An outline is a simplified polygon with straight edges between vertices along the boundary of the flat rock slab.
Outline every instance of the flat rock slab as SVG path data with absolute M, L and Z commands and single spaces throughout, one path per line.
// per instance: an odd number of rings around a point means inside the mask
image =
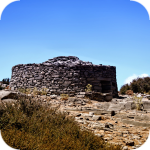
M 13 99 L 12 99 L 5 99 L 0 102 L 5 103 L 13 103 L 17 101 Z
M 1 100 L 9 98 L 11 98 L 13 94 L 12 95 L 12 91 L 8 91 L 2 90 L 0 92 L 0 98 Z
M 143 106 L 144 110 L 150 110 L 150 101 L 142 101 Z
M 123 109 L 124 109 L 124 107 L 125 103 L 120 103 L 116 104 L 110 104 L 109 108 L 106 110 L 111 111 L 119 111 Z
M 150 127 L 150 123 L 144 123 L 136 121 L 124 119 L 122 119 L 122 122 L 127 124 L 131 124 L 135 126 L 148 127 Z
M 31 96 L 28 96 L 25 94 L 13 91 L 5 90 L 1 90 L 0 93 L 0 100 L 9 99 L 17 99 L 22 97 L 26 97 L 26 98 Z

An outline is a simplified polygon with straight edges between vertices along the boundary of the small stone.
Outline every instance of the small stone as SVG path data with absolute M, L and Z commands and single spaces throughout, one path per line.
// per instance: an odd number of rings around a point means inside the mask
M 53 99 L 57 98 L 57 95 L 50 95 L 50 98 Z
M 94 115 L 94 112 L 89 112 L 89 115 L 92 116 Z
M 99 137 L 105 137 L 101 134 L 94 134 Z
M 129 147 L 125 146 L 124 145 L 123 150 L 128 150 L 128 148 Z
M 130 141 L 126 141 L 126 145 L 130 146 L 134 146 L 134 141 L 132 141 L 128 140 Z
M 95 121 L 101 120 L 101 116 L 97 115 L 93 115 L 92 119 Z
M 76 117 L 80 117 L 81 115 L 81 113 L 77 113 L 76 116 Z

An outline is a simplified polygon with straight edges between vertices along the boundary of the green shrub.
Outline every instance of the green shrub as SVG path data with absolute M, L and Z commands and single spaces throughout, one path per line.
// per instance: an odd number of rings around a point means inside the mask
M 90 84 L 89 83 L 86 87 L 85 91 L 87 92 L 91 92 L 92 90 L 92 85 Z
M 102 138 L 96 136 L 91 132 L 85 130 L 81 131 L 79 127 L 72 117 L 71 118 L 67 117 L 66 113 L 60 113 L 57 109 L 53 109 L 45 105 L 40 102 L 35 101 L 31 99 L 27 100 L 28 99 L 22 99 L 17 102 L 13 104 L 0 104 L 0 128 L 2 136 L 5 142 L 10 146 L 16 149 L 25 150 L 42 150 L 40 149 L 47 150 L 59 150 L 57 149 L 64 150 L 121 150 L 121 146 L 115 146 L 107 144 Z
M 126 84 L 122 86 L 119 93 L 122 94 L 126 94 L 126 91 L 131 89 L 129 85 L 127 84 Z

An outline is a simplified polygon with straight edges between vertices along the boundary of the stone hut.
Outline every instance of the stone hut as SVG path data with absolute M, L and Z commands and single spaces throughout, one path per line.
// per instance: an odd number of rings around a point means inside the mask
M 104 93 L 111 93 L 113 97 L 117 97 L 118 96 L 118 92 L 116 78 L 116 67 L 114 66 L 106 66 L 101 64 L 99 65 L 95 65 L 90 62 L 86 62 L 82 61 L 77 57 L 73 56 L 59 56 L 39 64 L 19 64 L 17 65 L 12 67 L 12 74 L 10 82 L 10 86 L 12 89 L 25 88 L 29 88 L 33 89 L 36 86 L 39 91 L 43 88 L 47 88 L 48 89 L 48 93 L 49 95 L 54 94 L 60 94 L 65 93 L 71 95 L 77 95 L 84 92 L 88 83 L 92 85 L 92 91 Z

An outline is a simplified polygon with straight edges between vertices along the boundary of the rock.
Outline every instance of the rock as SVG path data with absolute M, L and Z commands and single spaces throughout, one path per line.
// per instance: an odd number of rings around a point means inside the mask
M 95 121 L 101 120 L 101 116 L 97 115 L 93 115 L 92 119 Z
M 57 99 L 57 95 L 50 95 L 50 98 L 53 99 Z
M 76 117 L 80 117 L 81 115 L 81 113 L 76 113 L 76 115 L 75 113 Z
M 1 87 L 5 88 L 9 85 L 6 84 L 2 84 Z
M 109 111 L 119 111 L 123 109 L 124 109 L 124 103 L 120 103 L 116 104 L 111 103 L 108 109 L 106 110 Z
M 111 128 L 112 129 L 113 128 L 113 124 L 109 123 L 106 123 L 105 126 L 105 128 Z
M 94 134 L 99 137 L 105 137 L 101 134 Z
M 107 110 L 111 104 L 110 102 L 106 102 L 102 104 L 100 104 L 98 105 L 97 103 L 97 108 L 100 109 Z
M 145 110 L 150 110 L 150 101 L 142 101 L 144 111 Z
M 6 90 L 1 90 L 0 93 L 0 98 L 1 100 L 8 99 L 20 99 L 18 98 L 27 97 L 25 98 L 29 97 L 25 94 L 24 94 L 17 92 Z
M 10 95 L 12 99 L 12 94 L 11 93 L 13 92 L 9 91 L 1 90 L 0 93 L 0 98 L 1 100 L 6 99 L 8 98 L 6 97 L 11 98 L 9 97 Z
M 94 115 L 94 112 L 89 112 L 89 115 L 92 116 Z
M 94 129 L 104 129 L 105 127 L 105 125 L 101 123 L 95 123 L 91 125 L 90 126 Z
M 105 96 L 104 100 L 108 102 L 111 101 L 113 97 L 111 96 L 113 95 L 109 95 Z
M 124 146 L 122 150 L 128 150 L 128 147 L 126 146 Z
M 133 101 L 127 101 L 125 105 L 125 109 L 128 110 L 134 109 L 130 107 L 132 106 L 130 105 L 133 105 Z
M 128 140 L 127 142 L 126 140 L 126 145 L 130 146 L 134 146 L 134 141 L 130 140 Z
M 16 100 L 12 99 L 5 99 L 0 102 L 5 103 L 13 103 L 18 102 Z
M 115 114 L 115 111 L 111 111 L 111 116 L 115 116 L 116 112 Z

